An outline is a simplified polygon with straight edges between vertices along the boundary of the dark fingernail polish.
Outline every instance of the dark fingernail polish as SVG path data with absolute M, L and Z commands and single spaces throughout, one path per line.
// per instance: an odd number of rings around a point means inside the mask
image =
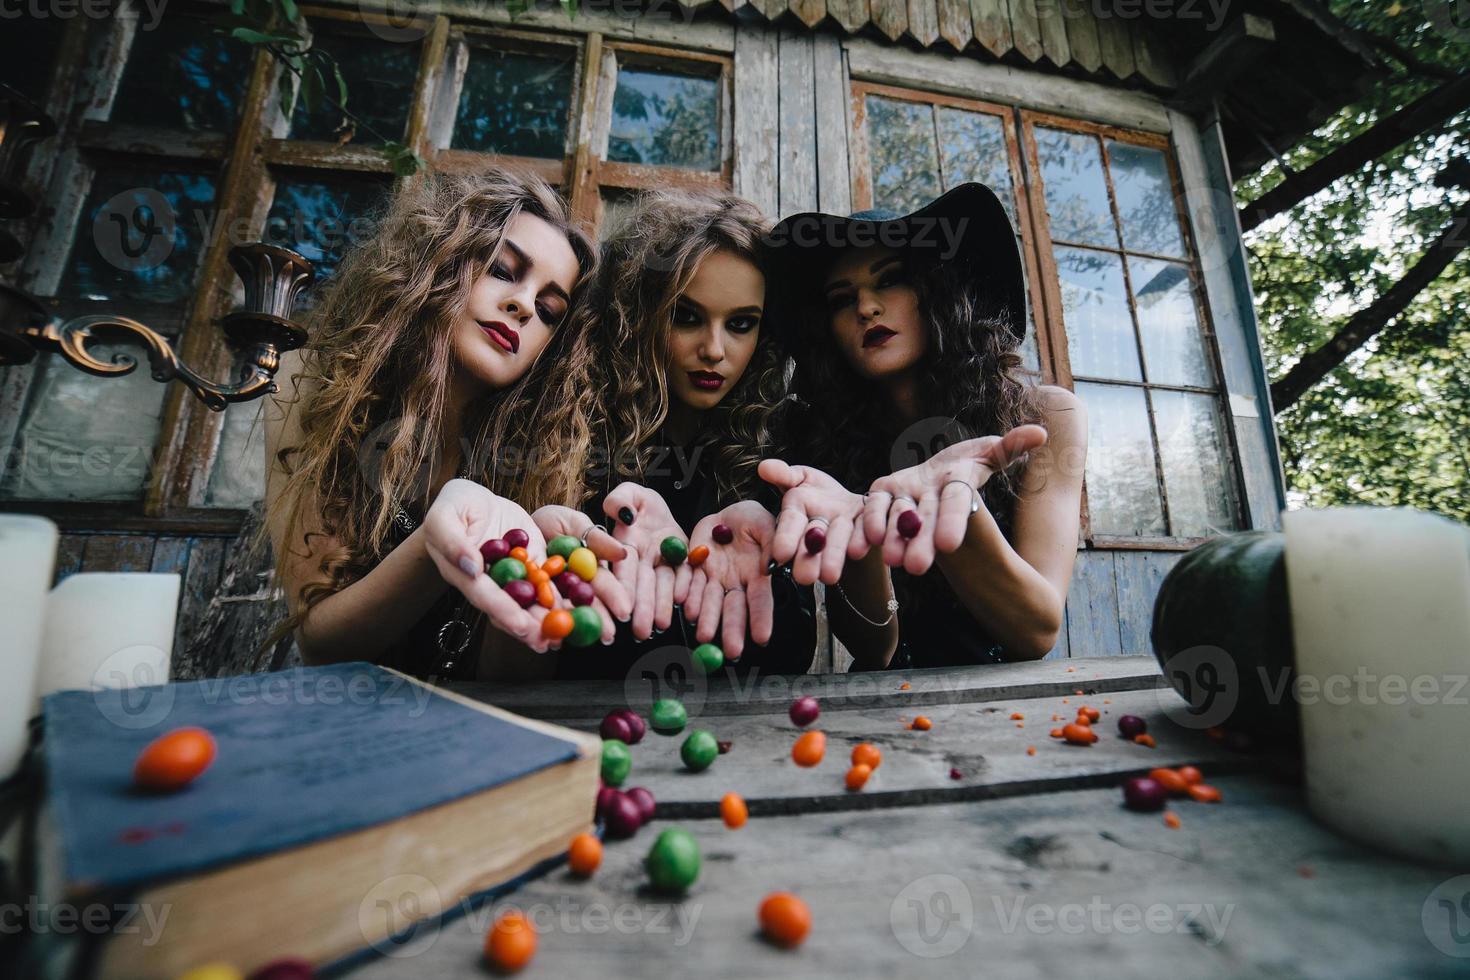
M 626 525 L 630 526 L 634 524 L 635 515 L 631 508 L 627 507 L 620 508 L 618 515 L 620 520 Z

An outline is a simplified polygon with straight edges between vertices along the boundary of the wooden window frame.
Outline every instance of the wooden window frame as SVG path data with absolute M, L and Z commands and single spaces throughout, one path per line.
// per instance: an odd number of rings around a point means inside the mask
M 1126 256 L 1167 261 L 1187 267 L 1193 303 L 1215 386 L 1203 387 L 1084 377 L 1082 381 L 1143 389 L 1157 480 L 1165 526 L 1172 526 L 1151 394 L 1152 389 L 1209 395 L 1214 401 L 1224 454 L 1223 467 L 1229 475 L 1232 515 L 1237 528 L 1246 528 L 1244 477 L 1235 433 L 1229 424 L 1228 399 L 1219 347 L 1205 300 L 1198 247 L 1183 208 L 1183 186 L 1177 158 L 1169 136 L 985 101 L 853 78 L 851 84 L 850 177 L 854 209 L 872 208 L 873 196 L 866 99 L 872 95 L 938 107 L 947 106 L 996 116 L 1004 125 L 1010 174 L 1017 199 L 1016 209 L 1043 381 L 1075 390 L 1069 357 L 1058 273 L 1052 253 L 1053 244 L 1088 249 L 1118 256 L 1122 261 L 1125 288 L 1140 365 L 1147 365 Z M 1090 135 L 1097 139 L 1108 191 L 1109 211 L 1118 240 L 1116 247 L 1052 239 L 1034 131 L 1037 125 Z M 1185 251 L 1183 258 L 1129 249 L 1121 239 L 1122 230 L 1106 139 L 1161 150 L 1166 163 Z M 1189 550 L 1208 538 L 1196 536 L 1113 535 L 1093 533 L 1084 478 L 1079 547 L 1113 550 Z

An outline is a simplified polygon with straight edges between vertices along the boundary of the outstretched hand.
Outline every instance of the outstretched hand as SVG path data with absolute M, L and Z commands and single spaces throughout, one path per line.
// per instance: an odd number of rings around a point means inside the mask
M 603 643 L 611 643 L 615 635 L 614 619 L 627 622 L 632 612 L 633 599 L 615 571 L 619 562 L 627 561 L 630 553 L 605 530 L 595 524 L 582 511 L 559 505 L 547 505 L 537 510 L 531 517 L 548 543 L 557 536 L 568 535 L 584 542 L 599 560 L 599 568 L 591 582 L 596 598 L 592 603 L 604 620 Z M 611 567 L 605 566 L 602 562 L 611 563 Z
M 775 532 L 775 520 L 763 506 L 753 501 L 741 501 L 701 520 L 690 537 L 693 547 L 709 547 L 708 558 L 692 571 L 684 612 L 689 619 L 697 620 L 696 637 L 700 643 L 711 642 L 719 632 L 723 652 L 729 660 L 741 657 L 748 623 L 751 638 L 761 646 L 769 642 L 773 631 L 774 605 L 772 582 L 768 569 L 772 555 L 771 546 Z M 732 538 L 727 544 L 716 541 L 712 533 L 719 524 L 729 528 Z
M 686 533 L 679 526 L 661 495 L 639 484 L 624 481 L 604 499 L 603 510 L 614 523 L 612 535 L 630 554 L 614 567 L 615 574 L 632 598 L 632 632 L 637 639 L 647 639 L 655 629 L 664 630 L 671 626 L 674 602 L 687 592 L 690 575 L 687 563 L 675 568 L 662 561 L 660 546 L 665 537 L 675 537 L 688 546 Z
M 771 557 L 781 564 L 792 563 L 793 578 L 798 584 L 811 585 L 818 579 L 829 585 L 839 581 L 846 560 L 860 560 L 870 548 L 860 524 L 865 498 L 849 491 L 827 473 L 812 467 L 790 465 L 779 459 L 765 459 L 759 464 L 758 473 L 762 479 L 783 492 L 771 548 Z

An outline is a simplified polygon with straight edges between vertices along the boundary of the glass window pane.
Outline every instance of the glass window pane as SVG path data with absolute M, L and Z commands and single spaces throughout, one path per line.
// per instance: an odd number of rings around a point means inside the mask
M 1089 422 L 1086 487 L 1090 525 L 1093 534 L 1141 536 L 1166 534 L 1158 487 L 1144 391 L 1138 388 L 1078 382 L 1074 390 L 1087 407 Z
M 39 104 L 43 103 L 52 75 L 56 55 L 67 21 L 55 16 L 45 17 L 21 16 L 15 19 L 4 18 L 4 26 L 0 30 L 0 63 L 5 66 L 4 81 Z
M 206 506 L 228 508 L 248 508 L 265 496 L 265 457 L 263 424 L 260 419 L 263 398 L 252 401 L 232 403 L 225 410 L 218 449 L 205 500 Z
M 1236 529 L 1233 483 L 1227 465 L 1227 450 L 1215 396 L 1155 390 L 1151 394 L 1173 534 L 1182 537 L 1205 536 Z
M 1116 249 L 1118 243 L 1097 139 L 1090 135 L 1036 127 L 1034 131 L 1044 186 L 1047 211 L 1052 239 L 1100 245 Z
M 121 378 L 98 378 L 74 368 L 55 355 L 43 355 L 36 363 L 26 417 L 22 420 L 0 483 L 0 498 L 19 499 L 116 501 L 139 499 L 147 486 L 167 385 L 151 380 L 146 354 L 135 345 L 96 344 L 88 349 L 103 361 L 121 352 L 140 362 L 131 374 Z
M 165 18 L 151 30 L 137 30 L 110 114 L 111 121 L 175 129 L 225 131 L 232 128 L 251 67 L 255 48 L 241 42 L 214 34 L 210 25 L 201 19 L 175 14 Z
M 719 168 L 719 87 L 717 79 L 643 68 L 619 68 L 614 96 L 607 157 L 608 161 L 713 170 Z
M 531 54 L 473 47 L 465 73 L 451 147 L 476 151 L 533 157 L 560 159 L 565 155 L 575 64 L 571 48 L 565 55 Z
M 389 188 L 388 178 L 359 177 L 355 178 L 334 177 L 329 180 L 300 180 L 288 178 L 278 181 L 273 202 L 262 238 L 267 242 L 292 248 L 314 263 L 316 275 L 315 286 L 303 295 L 300 306 L 303 310 L 312 304 L 313 294 L 320 293 L 320 284 L 333 273 L 346 249 L 374 233 L 376 229 L 375 208 L 384 201 Z
M 328 36 L 318 39 L 317 46 L 335 58 L 348 90 L 347 109 L 387 140 L 400 140 L 404 135 L 419 63 L 418 45 Z M 344 117 L 340 111 L 321 98 L 315 112 L 308 112 L 299 94 L 288 134 L 294 140 L 335 141 Z M 324 94 L 336 101 L 339 94 L 335 79 L 330 74 L 325 79 Z M 374 143 L 379 141 L 360 125 L 353 137 L 358 141 Z
M 1127 261 L 1136 304 L 1149 382 L 1155 383 L 1207 387 L 1213 385 L 1213 376 L 1199 323 L 1188 268 L 1181 264 L 1130 256 Z
M 1058 246 L 1054 251 L 1058 273 L 1072 374 L 1076 376 L 1141 381 L 1142 377 L 1123 275 L 1122 258 L 1116 254 Z
M 1161 150 L 1108 140 L 1108 153 L 1125 245 L 1128 249 L 1166 255 L 1184 257 L 1185 250 L 1166 161 Z
M 1014 195 L 1009 164 L 1004 122 L 997 116 L 942 106 L 936 108 L 945 190 L 964 182 L 975 181 L 987 185 L 997 194 L 1013 223 L 1016 221 Z
M 158 303 L 184 302 L 189 298 L 208 230 L 214 227 L 215 179 L 210 175 L 163 171 L 141 167 L 120 167 L 97 172 L 80 214 L 67 266 L 61 278 L 60 295 L 94 299 L 141 299 Z
M 909 213 L 941 194 L 932 106 L 869 95 L 866 101 L 868 119 L 874 207 Z

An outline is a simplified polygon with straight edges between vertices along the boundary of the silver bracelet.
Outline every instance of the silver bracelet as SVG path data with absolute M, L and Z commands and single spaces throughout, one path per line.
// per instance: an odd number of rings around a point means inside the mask
M 855 606 L 847 596 L 839 583 L 834 583 L 833 587 L 852 611 L 856 615 L 865 622 L 874 627 L 881 627 L 889 625 L 893 620 L 899 605 L 895 595 L 890 594 L 886 604 L 889 615 L 883 622 L 876 622 L 869 619 L 860 611 Z

